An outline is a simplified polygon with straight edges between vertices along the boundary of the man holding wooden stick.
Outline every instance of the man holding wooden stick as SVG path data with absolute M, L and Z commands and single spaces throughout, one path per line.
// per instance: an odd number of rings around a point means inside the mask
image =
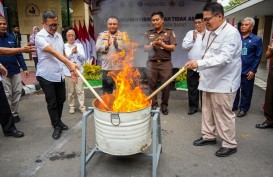
M 202 137 L 194 141 L 193 145 L 198 146 L 202 146 L 210 144 L 216 144 L 217 142 L 216 138 L 218 134 L 222 140 L 222 146 L 215 154 L 216 156 L 225 157 L 237 152 L 237 143 L 235 139 L 235 114 L 232 110 L 233 102 L 240 84 L 242 66 L 241 63 L 241 58 L 242 42 L 238 30 L 224 20 L 224 10 L 221 4 L 215 2 L 211 2 L 206 4 L 203 10 L 203 19 L 206 24 L 206 28 L 209 32 L 205 36 L 203 42 L 203 55 L 201 60 L 190 60 L 184 66 L 190 69 L 194 69 L 198 68 L 200 72 L 199 90 L 203 90 L 202 99 Z

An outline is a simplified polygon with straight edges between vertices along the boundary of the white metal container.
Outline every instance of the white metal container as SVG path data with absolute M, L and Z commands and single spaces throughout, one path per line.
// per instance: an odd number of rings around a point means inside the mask
M 138 153 L 143 151 L 150 146 L 152 140 L 151 135 L 151 103 L 148 107 L 132 112 L 123 112 L 117 113 L 106 111 L 101 110 L 97 108 L 98 100 L 93 101 L 94 111 L 95 129 L 96 145 L 98 149 L 106 153 L 113 155 L 130 155 Z

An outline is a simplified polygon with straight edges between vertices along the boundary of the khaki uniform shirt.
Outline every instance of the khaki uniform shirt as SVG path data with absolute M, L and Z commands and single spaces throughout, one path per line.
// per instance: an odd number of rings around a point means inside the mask
M 130 46 L 130 40 L 126 32 L 123 32 L 117 31 L 117 33 L 113 35 L 109 33 L 107 32 L 109 31 L 105 31 L 101 33 L 98 36 L 96 44 L 96 50 L 98 57 L 102 62 L 102 69 L 105 70 L 121 70 L 122 68 L 122 62 L 118 62 L 124 58 L 115 58 L 119 55 L 114 55 L 117 53 L 121 51 L 122 50 L 128 50 Z M 108 40 L 109 34 L 112 41 L 114 36 L 117 36 L 117 41 L 118 45 L 114 47 L 113 43 L 106 51 L 105 47 L 108 42 Z
M 170 44 L 176 45 L 176 38 L 174 33 L 173 30 L 164 28 L 163 29 L 160 33 L 157 33 L 155 29 L 150 30 L 145 33 L 144 44 L 147 45 L 148 45 L 156 39 L 161 36 L 163 38 L 163 42 L 168 45 L 172 45 Z M 161 61 L 167 60 L 171 60 L 171 51 L 168 51 L 164 49 L 161 47 L 156 47 L 152 49 L 154 50 L 148 52 L 148 59 L 151 60 L 163 60 Z

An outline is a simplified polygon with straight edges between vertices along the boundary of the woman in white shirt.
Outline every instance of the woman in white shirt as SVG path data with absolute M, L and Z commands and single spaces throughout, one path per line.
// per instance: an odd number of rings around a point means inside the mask
M 71 114 L 75 113 L 75 91 L 76 91 L 80 107 L 79 108 L 81 112 L 85 112 L 86 108 L 84 104 L 84 94 L 83 81 L 80 79 L 78 79 L 77 83 L 73 82 L 72 77 L 71 79 L 71 74 L 68 68 L 64 65 L 64 72 L 66 85 L 68 97 L 68 102 L 70 109 L 69 111 Z M 82 63 L 83 65 L 85 58 L 86 60 L 85 53 L 83 47 L 81 43 L 76 43 L 75 41 L 77 38 L 76 32 L 74 28 L 69 28 L 66 33 L 66 36 L 67 42 L 65 45 L 65 53 L 69 60 L 77 64 L 80 67 L 80 71 L 82 74 L 83 70 Z

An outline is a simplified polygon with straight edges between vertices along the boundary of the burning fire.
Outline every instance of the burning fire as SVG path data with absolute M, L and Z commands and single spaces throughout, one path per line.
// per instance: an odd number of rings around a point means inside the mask
M 102 110 L 108 111 L 119 112 L 129 112 L 138 110 L 147 107 L 152 102 L 149 100 L 147 100 L 147 96 L 143 93 L 143 91 L 140 86 L 139 80 L 141 75 L 138 70 L 133 68 L 133 64 L 134 54 L 136 50 L 137 44 L 133 42 L 128 42 L 127 45 L 128 49 L 119 51 L 115 53 L 112 57 L 113 64 L 117 66 L 117 68 L 123 68 L 119 71 L 115 71 L 109 72 L 109 74 L 115 82 L 116 86 L 116 90 L 114 90 L 113 94 L 104 94 L 102 97 L 103 100 L 109 108 L 111 110 L 107 110 L 100 102 L 98 108 Z

